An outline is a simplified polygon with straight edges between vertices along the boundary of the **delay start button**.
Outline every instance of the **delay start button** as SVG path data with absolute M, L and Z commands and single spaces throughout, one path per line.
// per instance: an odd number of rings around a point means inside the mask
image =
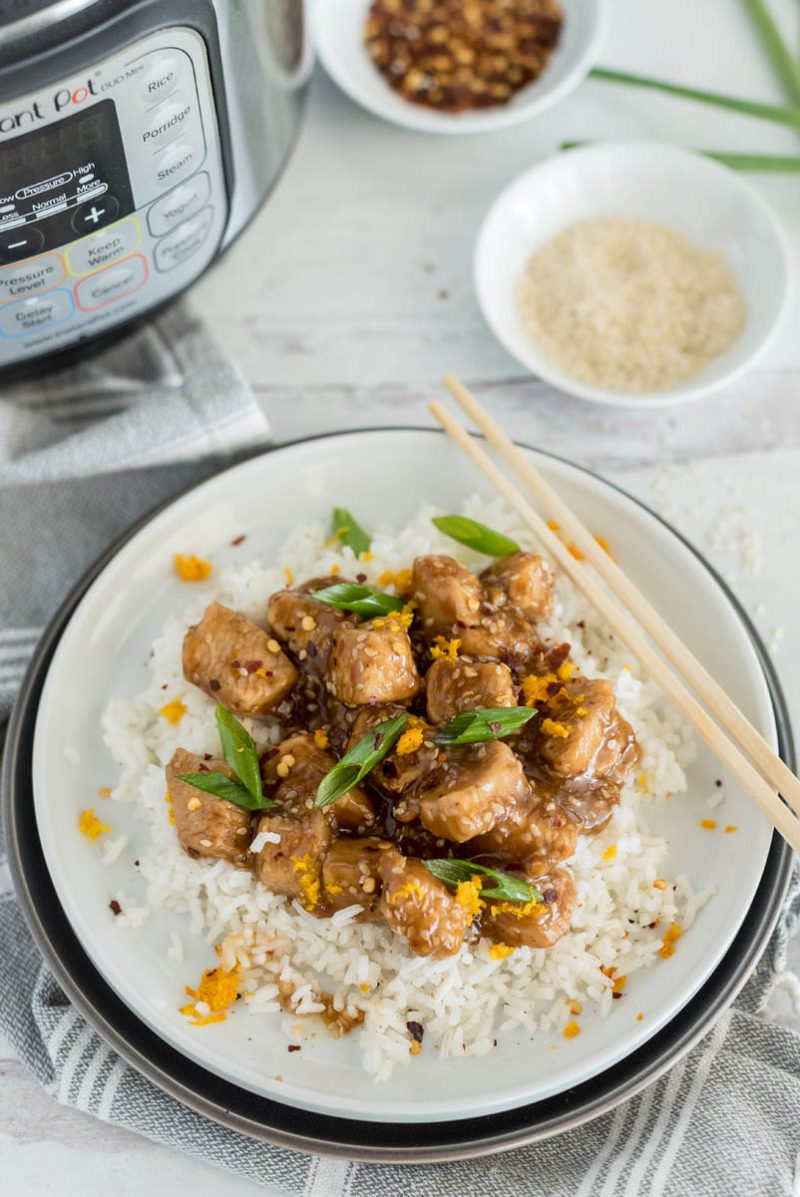
M 74 311 L 74 304 L 70 292 L 61 288 L 46 295 L 27 299 L 3 306 L 0 310 L 0 335 L 13 338 L 29 336 L 58 324 L 68 319 Z
M 70 272 L 74 275 L 85 275 L 102 268 L 128 255 L 138 246 L 141 239 L 141 231 L 138 221 L 134 218 L 126 218 L 74 243 L 67 251 L 67 261 Z
M 135 254 L 122 262 L 80 280 L 75 288 L 75 294 L 79 309 L 90 311 L 103 307 L 124 297 L 139 289 L 147 280 L 148 275 L 146 259 L 140 254 Z
M 167 272 L 179 266 L 201 248 L 207 237 L 213 221 L 213 209 L 208 206 L 192 218 L 187 220 L 157 244 L 154 253 L 154 259 L 157 270 L 161 272 Z

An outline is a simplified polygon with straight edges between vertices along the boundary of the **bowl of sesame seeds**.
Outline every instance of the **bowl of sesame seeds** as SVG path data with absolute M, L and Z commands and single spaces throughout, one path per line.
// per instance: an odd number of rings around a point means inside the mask
M 351 99 L 379 117 L 410 129 L 441 134 L 474 134 L 508 126 L 533 118 L 576 89 L 597 60 L 604 31 L 606 0 L 443 0 L 317 0 L 312 12 L 316 50 L 328 74 Z

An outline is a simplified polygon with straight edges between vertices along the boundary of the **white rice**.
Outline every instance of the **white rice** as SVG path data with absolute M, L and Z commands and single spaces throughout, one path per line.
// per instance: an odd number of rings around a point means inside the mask
M 465 945 L 456 957 L 440 961 L 412 956 L 404 940 L 382 924 L 357 924 L 357 905 L 320 921 L 297 904 L 269 892 L 248 872 L 221 861 L 193 860 L 180 849 L 165 801 L 164 768 L 178 745 L 198 753 L 219 751 L 213 701 L 182 679 L 181 643 L 186 627 L 199 619 L 209 601 L 221 601 L 262 622 L 266 597 L 286 584 L 286 567 L 298 582 L 340 565 L 343 575 L 365 574 L 372 584 L 385 572 L 407 568 L 416 555 L 446 551 L 476 569 L 486 560 L 446 538 L 429 522 L 434 509 L 425 506 L 405 528 L 380 527 L 373 535 L 371 562 L 355 564 L 350 548 L 327 547 L 322 523 L 297 528 L 269 568 L 256 561 L 237 569 L 217 570 L 195 604 L 171 618 L 152 650 L 150 687 L 136 698 L 112 700 L 103 716 L 104 738 L 121 770 L 111 799 L 134 804 L 136 815 L 150 825 L 150 848 L 137 852 L 147 887 L 147 906 L 124 901 L 116 925 L 137 927 L 152 909 L 163 907 L 186 914 L 185 935 L 222 945 L 221 965 L 241 968 L 245 1003 L 252 1015 L 280 1018 L 280 992 L 292 991 L 291 1014 L 280 1022 L 288 1038 L 296 1042 L 306 1028 L 303 1018 L 329 1007 L 362 1022 L 356 1029 L 366 1071 L 379 1081 L 410 1060 L 408 1021 L 418 1021 L 425 1027 L 425 1048 L 442 1056 L 487 1054 L 498 1036 L 517 1029 L 552 1034 L 568 1023 L 570 998 L 586 1004 L 582 1015 L 609 1013 L 613 1002 L 611 974 L 629 976 L 657 961 L 666 928 L 675 921 L 686 931 L 710 893 L 695 894 L 686 877 L 673 878 L 663 890 L 652 883 L 663 876 L 668 842 L 648 831 L 646 806 L 686 789 L 685 769 L 695 755 L 691 733 L 567 579 L 558 579 L 553 615 L 539 630 L 552 641 L 569 640 L 577 667 L 589 676 L 607 676 L 615 690 L 620 711 L 633 725 L 643 755 L 608 826 L 596 837 L 582 837 L 570 863 L 579 896 L 571 931 L 549 950 L 518 949 L 504 960 L 491 960 L 486 940 Z M 530 537 L 502 503 L 471 498 L 462 511 L 532 547 Z M 279 732 L 263 722 L 244 721 L 260 748 L 278 740 Z M 180 698 L 188 710 L 176 727 L 158 714 L 160 707 Z M 167 954 L 176 962 L 183 959 L 183 941 L 174 935 Z M 116 858 L 119 840 L 106 853 Z

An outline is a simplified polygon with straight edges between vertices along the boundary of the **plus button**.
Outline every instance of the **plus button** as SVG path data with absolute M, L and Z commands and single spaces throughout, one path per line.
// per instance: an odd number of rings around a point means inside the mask
M 96 203 L 89 201 L 75 209 L 72 219 L 72 227 L 76 233 L 82 234 L 109 224 L 119 214 L 119 204 L 116 198 L 109 193 Z

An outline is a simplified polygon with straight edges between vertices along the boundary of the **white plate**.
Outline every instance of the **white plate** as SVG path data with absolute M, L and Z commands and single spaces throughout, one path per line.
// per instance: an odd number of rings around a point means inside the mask
M 503 191 L 486 214 L 477 239 L 474 258 L 475 288 L 484 316 L 498 339 L 523 366 L 563 391 L 594 401 L 626 406 L 659 406 L 695 399 L 724 387 L 755 364 L 771 343 L 788 309 L 792 286 L 789 245 L 780 224 L 760 194 L 736 172 L 689 150 L 659 142 L 609 142 L 562 152 L 525 171 Z M 573 378 L 547 359 L 521 325 L 515 298 L 516 284 L 529 258 L 538 247 L 574 221 L 615 214 L 665 224 L 699 244 L 720 251 L 728 261 L 747 302 L 748 314 L 745 328 L 733 346 L 692 379 L 668 389 L 637 394 L 617 393 Z
M 562 0 L 564 20 L 560 41 L 542 75 L 519 92 L 508 104 L 489 109 L 455 114 L 440 112 L 407 101 L 392 89 L 371 61 L 363 44 L 363 31 L 370 0 L 315 0 L 312 12 L 312 26 L 317 53 L 327 72 L 342 90 L 361 106 L 387 121 L 420 131 L 443 134 L 471 134 L 488 132 L 533 118 L 576 89 L 597 61 L 605 27 L 606 0 Z
M 35 732 L 33 776 L 36 816 L 47 864 L 66 914 L 90 959 L 135 1014 L 180 1051 L 230 1081 L 302 1108 L 370 1120 L 428 1121 L 487 1114 L 564 1091 L 609 1067 L 662 1028 L 710 976 L 740 926 L 758 885 L 771 839 L 770 825 L 728 778 L 720 822 L 738 824 L 738 834 L 711 833 L 698 828 L 721 768 L 707 752 L 690 768 L 690 791 L 649 812 L 655 830 L 671 840 L 667 876 L 686 872 L 696 888 L 715 883 L 719 891 L 680 942 L 674 957 L 636 975 L 606 1020 L 585 1011 L 578 1039 L 508 1034 L 489 1057 L 441 1063 L 425 1052 L 383 1086 L 375 1086 L 362 1071 L 355 1043 L 320 1035 L 301 1051 L 290 1055 L 277 1016 L 250 1017 L 244 1010 L 220 1025 L 192 1029 L 178 1012 L 185 983 L 195 981 L 212 956 L 209 945 L 192 939 L 184 916 L 155 914 L 138 930 L 122 929 L 108 910 L 109 900 L 122 890 L 136 898 L 144 887 L 132 864 L 149 831 L 121 804 L 101 810 L 130 841 L 123 858 L 104 869 L 99 848 L 76 830 L 80 810 L 100 804 L 96 790 L 115 781 L 115 766 L 100 740 L 100 715 L 109 697 L 134 695 L 145 684 L 147 654 L 167 615 L 198 599 L 172 573 L 173 552 L 198 551 L 220 563 L 246 559 L 229 541 L 245 532 L 246 555 L 269 558 L 296 523 L 326 517 L 336 503 L 375 519 L 405 522 L 425 499 L 452 509 L 470 492 L 487 490 L 463 455 L 437 433 L 408 430 L 336 435 L 278 450 L 231 469 L 176 500 L 124 546 L 83 598 L 58 645 L 42 695 Z M 749 637 L 723 593 L 690 550 L 653 516 L 609 485 L 558 460 L 531 455 L 595 531 L 609 538 L 622 564 L 772 744 L 775 730 L 768 690 Z M 180 965 L 165 957 L 171 929 L 179 929 L 189 952 Z M 78 749 L 80 763 L 70 764 L 64 748 Z

